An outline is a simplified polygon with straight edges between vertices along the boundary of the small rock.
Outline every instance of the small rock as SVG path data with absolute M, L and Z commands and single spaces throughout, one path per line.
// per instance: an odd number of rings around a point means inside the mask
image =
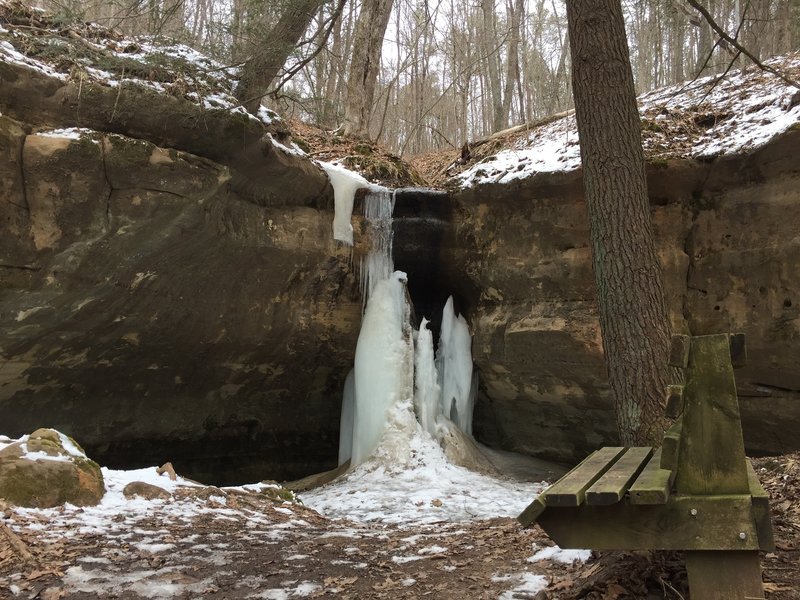
M 160 475 L 167 474 L 170 480 L 175 481 L 177 480 L 177 475 L 171 462 L 168 462 L 163 465 L 157 469 L 157 474 Z
M 432 505 L 436 507 L 441 507 L 442 505 L 443 504 L 441 500 L 437 498 L 438 499 L 433 499 L 431 502 Z
M 123 490 L 123 494 L 126 498 L 131 499 L 138 496 L 150 500 L 154 500 L 159 499 L 168 500 L 171 498 L 171 494 L 162 488 L 145 482 L 136 481 L 127 484 Z

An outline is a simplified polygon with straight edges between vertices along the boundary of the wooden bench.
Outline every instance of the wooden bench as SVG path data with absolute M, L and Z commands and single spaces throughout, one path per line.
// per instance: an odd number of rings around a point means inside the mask
M 685 370 L 685 386 L 669 386 L 667 394 L 667 415 L 676 421 L 665 434 L 662 447 L 607 447 L 596 451 L 535 499 L 517 518 L 526 528 L 537 522 L 561 548 L 585 548 L 597 550 L 684 550 L 692 600 L 764 598 L 759 552 L 773 550 L 774 544 L 767 496 L 745 454 L 732 365 L 741 366 L 746 358 L 743 334 L 696 336 L 674 336 L 669 364 Z

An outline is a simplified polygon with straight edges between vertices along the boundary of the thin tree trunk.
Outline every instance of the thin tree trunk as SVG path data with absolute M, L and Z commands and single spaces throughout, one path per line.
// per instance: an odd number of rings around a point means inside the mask
M 502 128 L 508 125 L 514 91 L 515 83 L 518 79 L 519 63 L 520 25 L 521 16 L 524 11 L 524 0 L 509 0 L 507 5 L 508 9 L 510 33 L 508 41 L 507 58 L 507 65 L 505 85 L 502 101 L 502 119 L 504 123 Z
M 595 277 L 605 357 L 622 443 L 626 445 L 657 445 L 663 429 L 663 397 L 668 378 L 667 366 L 670 325 L 662 290 L 661 275 L 652 232 L 639 118 L 620 0 L 566 0 L 573 67 L 573 90 L 579 134 Z
M 498 43 L 495 24 L 495 0 L 481 0 L 481 8 L 483 17 L 482 50 L 485 56 L 487 77 L 491 103 L 491 131 L 498 131 L 504 129 L 506 125 L 503 113 L 503 104 L 499 62 L 498 57 Z
M 347 87 L 347 98 L 343 133 L 351 135 L 368 135 L 369 122 L 373 105 L 375 89 L 380 66 L 383 39 L 391 14 L 393 0 L 364 0 L 356 26 L 353 53 Z

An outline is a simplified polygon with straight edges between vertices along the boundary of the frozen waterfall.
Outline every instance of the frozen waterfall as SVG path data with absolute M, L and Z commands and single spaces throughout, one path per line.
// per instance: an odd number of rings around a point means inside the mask
M 441 442 L 451 429 L 450 421 L 466 434 L 471 435 L 474 389 L 470 334 L 465 317 L 455 314 L 452 296 L 444 306 L 438 351 L 434 354 L 433 337 L 424 316 L 417 331 L 413 331 L 406 285 L 407 274 L 394 270 L 392 255 L 392 216 L 395 195 L 336 165 L 323 165 L 331 179 L 336 195 L 335 238 L 353 244 L 351 222 L 354 192 L 361 187 L 369 188 L 364 203 L 364 214 L 370 250 L 359 264 L 361 293 L 366 302 L 356 350 L 354 367 L 345 384 L 341 417 L 339 465 L 349 460 L 354 467 L 377 455 L 387 462 L 405 464 L 422 436 Z

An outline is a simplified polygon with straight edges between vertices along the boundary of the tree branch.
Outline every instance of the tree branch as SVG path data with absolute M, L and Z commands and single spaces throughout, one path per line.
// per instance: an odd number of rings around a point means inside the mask
M 689 4 L 702 15 L 712 29 L 724 40 L 738 51 L 745 55 L 757 66 L 762 70 L 771 73 L 793 87 L 800 89 L 800 84 L 774 68 L 764 64 L 745 47 L 721 28 L 716 22 L 711 14 L 696 0 L 686 0 Z

